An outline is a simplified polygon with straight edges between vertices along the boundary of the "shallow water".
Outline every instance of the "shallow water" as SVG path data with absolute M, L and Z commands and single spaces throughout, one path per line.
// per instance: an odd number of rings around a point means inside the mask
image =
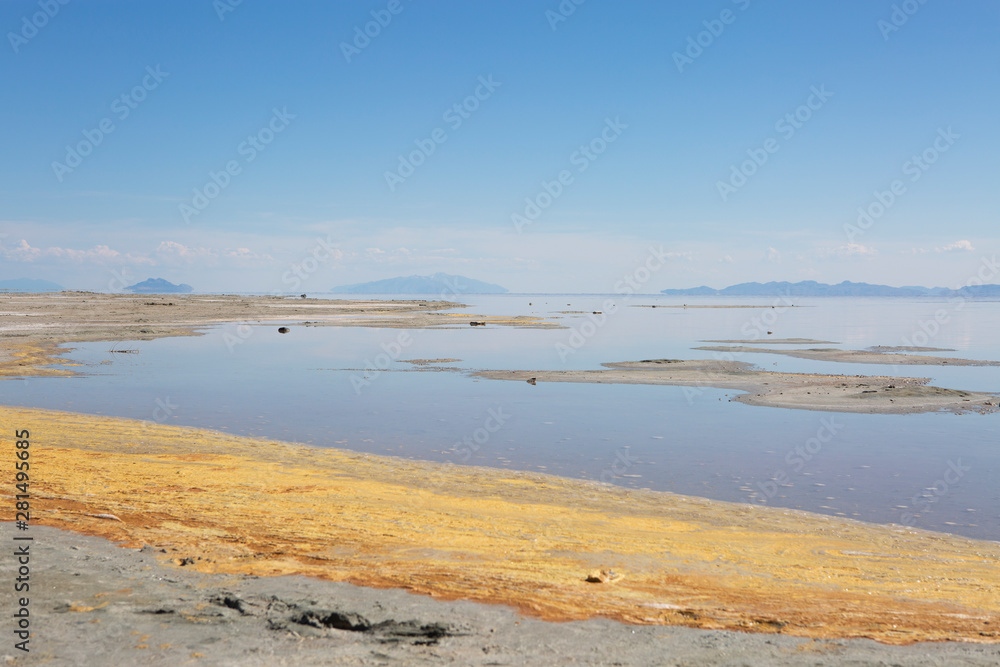
M 570 329 L 549 330 L 490 327 L 414 330 L 294 326 L 288 335 L 277 334 L 277 324 L 245 328 L 229 325 L 208 328 L 204 336 L 132 342 L 76 344 L 68 358 L 82 364 L 80 377 L 16 379 L 0 382 L 2 403 L 120 416 L 404 457 L 535 471 L 738 502 L 754 502 L 1000 540 L 1000 414 L 859 415 L 760 407 L 728 402 L 734 391 L 653 386 L 505 382 L 472 378 L 459 371 L 413 371 L 406 358 L 459 358 L 458 369 L 589 369 L 606 362 L 654 358 L 712 358 L 720 353 L 691 350 L 707 339 L 808 338 L 837 341 L 843 349 L 910 344 L 957 349 L 940 355 L 1000 360 L 1000 303 L 919 299 L 794 299 L 795 309 L 774 298 L 682 298 L 661 296 L 504 295 L 467 297 L 468 314 L 532 314 L 555 317 Z M 1000 392 L 1000 369 L 993 367 L 888 366 L 810 361 L 770 354 L 744 354 L 736 357 L 770 370 L 927 377 L 941 387 Z M 776 305 L 765 309 L 645 308 L 685 303 Z

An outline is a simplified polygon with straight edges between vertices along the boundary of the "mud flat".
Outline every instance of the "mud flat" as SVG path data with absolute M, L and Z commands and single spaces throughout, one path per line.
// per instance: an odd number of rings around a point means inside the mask
M 453 358 L 437 358 L 435 359 L 418 359 L 402 360 L 403 362 L 419 366 L 426 366 L 436 364 L 452 363 L 461 362 L 461 359 Z
M 148 340 L 166 336 L 198 334 L 198 329 L 215 324 L 231 322 L 249 323 L 292 322 L 314 326 L 351 326 L 405 328 L 420 328 L 450 326 L 467 326 L 474 320 L 496 325 L 558 327 L 555 323 L 536 317 L 523 316 L 501 317 L 437 312 L 448 309 L 465 308 L 463 304 L 445 301 L 397 300 L 343 300 L 272 296 L 211 295 L 158 295 L 106 294 L 83 292 L 61 292 L 40 294 L 0 293 L 0 333 L 6 339 L 65 342 L 111 340 Z
M 798 338 L 760 338 L 758 339 L 713 340 L 707 340 L 702 342 L 714 343 L 737 344 L 747 343 L 766 344 L 840 344 L 832 341 L 814 339 Z
M 999 361 L 974 360 L 959 358 L 916 355 L 900 353 L 900 350 L 913 348 L 872 348 L 868 350 L 844 350 L 833 348 L 787 349 L 773 349 L 743 346 L 705 346 L 692 349 L 703 351 L 711 351 L 731 353 L 757 353 L 776 354 L 805 359 L 849 363 L 896 365 L 940 365 L 963 366 L 1000 366 Z
M 162 566 L 219 575 L 281 576 L 299 575 L 378 588 L 397 588 L 442 599 L 504 604 L 539 620 L 572 621 L 600 618 L 637 625 L 681 625 L 705 629 L 750 631 L 819 639 L 868 638 L 893 645 L 925 641 L 1000 642 L 1000 544 L 899 527 L 875 525 L 795 511 L 713 501 L 528 473 L 417 462 L 240 437 L 198 429 L 43 410 L 0 408 L 0 422 L 31 432 L 32 523 L 106 538 L 135 550 L 146 546 Z M 80 632 L 91 632 L 89 622 L 108 618 L 106 600 L 96 597 L 67 601 Z M 13 521 L 12 487 L 4 486 L 0 520 Z M 109 593 L 129 586 L 114 579 L 101 584 Z M 3 439 L 3 457 L 13 458 L 13 441 Z
M 61 292 L 40 294 L 0 293 L 0 376 L 41 375 L 73 375 L 71 365 L 59 358 L 69 350 L 57 347 L 65 343 L 98 341 L 151 340 L 164 337 L 200 335 L 207 326 L 228 323 L 252 324 L 287 323 L 291 326 L 326 326 L 401 328 L 468 328 L 473 321 L 492 326 L 559 328 L 558 324 L 544 318 L 525 316 L 489 316 L 438 311 L 465 307 L 461 304 L 443 301 L 339 300 L 282 297 L 278 296 L 104 294 L 85 292 Z
M 30 531 L 33 538 L 31 608 L 35 630 L 28 655 L 10 660 L 10 649 L 0 650 L 4 665 L 90 665 L 230 665 L 271 667 L 275 665 L 457 665 L 470 666 L 521 665 L 684 665 L 690 667 L 748 665 L 790 666 L 893 665 L 904 667 L 959 665 L 993 667 L 1000 661 L 1000 644 L 951 642 L 887 645 L 864 639 L 807 639 L 787 635 L 694 629 L 681 626 L 629 625 L 607 619 L 552 623 L 520 615 L 509 607 L 413 595 L 401 590 L 376 589 L 294 575 L 271 577 L 204 573 L 170 564 L 156 547 L 121 548 L 103 539 L 36 525 Z M 0 559 L 0 576 L 11 581 L 14 570 L 13 558 Z
M 761 304 L 757 305 L 749 304 L 636 304 L 629 307 L 646 308 L 670 308 L 693 309 L 772 309 L 777 307 L 772 304 Z M 793 308 L 802 307 L 793 304 L 781 305 L 782 308 Z
M 842 412 L 873 413 L 911 413 L 938 411 L 990 413 L 1000 409 L 1000 396 L 986 393 L 964 391 L 928 386 L 929 379 L 880 376 L 856 376 L 774 372 L 760 370 L 748 363 L 735 361 L 658 359 L 629 362 L 605 363 L 606 370 L 562 371 L 476 371 L 473 375 L 490 379 L 538 382 L 570 382 L 612 384 L 638 384 L 709 387 L 745 391 L 732 399 L 751 405 Z

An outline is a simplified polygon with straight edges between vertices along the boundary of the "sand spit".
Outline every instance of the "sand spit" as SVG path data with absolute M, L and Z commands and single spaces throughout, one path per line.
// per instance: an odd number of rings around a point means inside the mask
M 461 304 L 443 301 L 336 300 L 266 296 L 212 295 L 147 295 L 63 292 L 39 294 L 0 293 L 0 376 L 47 375 L 72 375 L 69 365 L 58 356 L 69 350 L 56 347 L 65 343 L 92 341 L 149 340 L 165 337 L 199 335 L 205 327 L 229 322 L 253 325 L 278 322 L 289 323 L 293 333 L 295 326 L 335 326 L 401 328 L 468 328 L 471 321 L 486 322 L 488 326 L 505 326 L 539 328 L 560 328 L 558 324 L 536 316 L 498 317 L 437 311 L 465 307 Z
M 68 367 L 76 366 L 59 356 L 71 351 L 66 348 L 60 348 L 56 343 L 23 341 L 18 342 L 0 341 L 0 377 L 15 377 L 28 375 L 35 376 L 70 376 L 75 373 Z
M 941 365 L 964 366 L 1000 366 L 1000 362 L 946 357 L 926 356 L 889 352 L 890 348 L 874 348 L 867 350 L 844 350 L 833 348 L 789 349 L 772 349 L 742 346 L 705 346 L 692 349 L 703 351 L 712 351 L 730 353 L 757 353 L 778 354 L 793 357 L 813 360 L 852 363 L 895 365 Z
M 694 309 L 764 309 L 769 308 L 773 309 L 779 306 L 772 304 L 761 304 L 757 305 L 747 304 L 657 304 L 635 304 L 629 307 L 646 308 L 671 308 Z M 791 308 L 804 307 L 792 304 L 782 304 L 781 308 Z
M 940 348 L 932 347 L 910 346 L 874 346 L 867 349 L 874 352 L 890 353 L 901 352 L 946 352 L 957 351 L 953 348 Z M 721 342 L 719 341 L 708 341 L 711 342 Z
M 700 342 L 714 343 L 735 344 L 753 343 L 760 344 L 831 344 L 835 345 L 840 343 L 832 341 L 814 339 L 798 338 L 785 338 L 781 339 L 775 338 L 761 338 L 759 339 L 714 340 L 705 340 Z
M 640 384 L 707 387 L 745 391 L 732 399 L 752 405 L 841 412 L 876 413 L 910 413 L 939 411 L 988 413 L 1000 410 L 1000 397 L 990 394 L 947 389 L 925 385 L 929 378 L 830 375 L 761 371 L 749 363 L 735 361 L 660 359 L 603 364 L 607 370 L 567 371 L 478 371 L 473 375 L 492 379 L 543 382 L 574 382 L 612 384 Z
M 31 432 L 32 523 L 104 537 L 135 549 L 149 544 L 163 563 L 207 573 L 270 576 L 297 574 L 381 588 L 399 588 L 440 598 L 506 604 L 539 619 L 566 621 L 601 617 L 634 624 L 678 625 L 824 638 L 868 637 L 891 645 L 933 640 L 1000 642 L 1000 544 L 905 528 L 875 525 L 796 511 L 720 502 L 527 473 L 418 462 L 239 437 L 198 429 L 43 410 L 0 408 L 0 422 Z M 0 520 L 13 521 L 12 485 L 4 486 Z M 14 459 L 13 441 L 3 439 L 3 456 Z M 607 583 L 588 583 L 594 573 L 607 574 Z M 94 610 L 82 607 L 80 620 Z
M 0 293 L 0 335 L 8 339 L 65 342 L 111 340 L 148 340 L 168 336 L 197 334 L 199 328 L 221 323 L 297 322 L 314 326 L 353 326 L 399 328 L 422 328 L 448 326 L 469 326 L 470 321 L 485 321 L 494 325 L 558 327 L 555 323 L 536 317 L 494 317 L 461 313 L 444 313 L 436 311 L 466 307 L 462 304 L 445 301 L 397 300 L 343 300 L 272 296 L 206 295 L 194 294 L 164 295 L 106 294 L 84 292 L 61 292 L 40 294 Z
M 461 362 L 461 359 L 453 358 L 437 358 L 435 359 L 421 359 L 401 360 L 401 361 L 415 365 L 422 366 L 434 364 L 452 363 Z

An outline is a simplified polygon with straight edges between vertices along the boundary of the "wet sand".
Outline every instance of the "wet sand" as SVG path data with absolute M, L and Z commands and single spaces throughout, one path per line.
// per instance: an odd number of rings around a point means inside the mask
M 772 304 L 636 304 L 629 307 L 646 308 L 671 308 L 694 309 L 773 309 L 779 306 Z M 792 304 L 781 304 L 781 308 L 791 308 L 804 307 Z
M 295 323 L 311 326 L 349 326 L 394 328 L 469 327 L 470 321 L 485 321 L 490 325 L 551 328 L 560 326 L 537 316 L 498 317 L 461 313 L 446 313 L 437 311 L 466 307 L 460 303 L 444 301 L 396 300 L 343 300 L 272 296 L 208 295 L 191 294 L 163 295 L 103 294 L 86 292 L 62 292 L 40 294 L 0 293 L 0 333 L 5 341 L 50 342 L 71 342 L 117 340 L 150 340 L 166 336 L 195 335 L 206 326 L 231 322 L 254 324 L 269 322 Z
M 561 328 L 559 324 L 543 318 L 528 316 L 490 316 L 438 311 L 462 308 L 463 304 L 443 301 L 397 300 L 339 300 L 270 296 L 208 295 L 155 295 L 103 294 L 87 292 L 61 292 L 40 294 L 0 293 L 0 377 L 32 375 L 39 376 L 73 375 L 72 365 L 59 356 L 69 351 L 64 344 L 76 342 L 151 340 L 164 337 L 200 335 L 209 326 L 230 323 L 257 325 L 268 323 L 304 326 L 370 327 L 414 329 L 429 328 L 470 328 L 470 322 L 484 322 L 488 325 L 527 328 Z
M 879 526 L 803 512 L 713 501 L 534 474 L 418 462 L 232 436 L 205 430 L 52 411 L 0 408 L 0 422 L 31 431 L 33 523 L 106 538 L 134 549 L 149 545 L 163 565 L 214 574 L 267 576 L 302 575 L 378 588 L 398 588 L 447 600 L 460 599 L 507 605 L 537 619 L 559 621 L 604 618 L 627 623 L 775 633 L 818 639 L 864 637 L 895 645 L 926 641 L 1000 642 L 1000 544 L 901 527 Z M 12 521 L 11 487 L 5 487 L 0 520 Z M 81 601 L 80 620 L 89 619 L 94 606 Z M 3 441 L 3 456 L 13 457 L 13 442 Z
M 763 371 L 748 363 L 735 361 L 658 359 L 604 364 L 606 370 L 564 371 L 507 371 L 489 370 L 473 372 L 473 376 L 510 381 L 599 383 L 604 384 L 643 384 L 732 389 L 744 392 L 730 399 L 752 405 L 840 412 L 873 413 L 912 413 L 938 411 L 990 413 L 1000 409 L 1000 395 L 927 386 L 928 378 L 831 375 Z
M 776 338 L 760 338 L 758 339 L 713 340 L 707 340 L 702 342 L 714 343 L 737 344 L 748 343 L 767 344 L 840 344 L 832 341 L 814 339 L 798 338 L 786 338 L 782 339 Z
M 705 346 L 692 348 L 696 350 L 721 352 L 733 354 L 754 353 L 776 354 L 805 359 L 849 363 L 893 365 L 940 365 L 963 366 L 1000 366 L 1000 362 L 996 361 L 973 360 L 960 358 L 915 355 L 898 352 L 899 348 L 872 348 L 868 350 L 845 350 L 833 348 L 789 349 L 774 349 L 743 346 Z

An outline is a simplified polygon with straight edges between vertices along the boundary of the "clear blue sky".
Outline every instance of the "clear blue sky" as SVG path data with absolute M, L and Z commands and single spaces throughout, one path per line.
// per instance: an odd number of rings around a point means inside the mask
M 1000 3 L 983 0 L 912 0 L 894 17 L 893 1 L 716 0 L 694 3 L 584 1 L 562 17 L 558 0 L 289 2 L 184 0 L 138 2 L 19 0 L 0 3 L 0 78 L 5 96 L 0 111 L 0 278 L 47 278 L 71 288 L 104 290 L 118 286 L 119 276 L 188 282 L 199 291 L 326 290 L 335 285 L 442 270 L 500 284 L 514 291 L 612 292 L 615 282 L 645 262 L 652 244 L 670 259 L 644 286 L 649 291 L 706 284 L 718 287 L 749 280 L 839 280 L 957 286 L 1000 249 L 996 166 L 1000 148 Z M 353 42 L 374 16 L 392 21 L 366 26 L 376 36 Z M 424 146 L 411 173 L 399 158 L 420 150 Z M 876 215 L 857 227 L 859 206 Z M 294 287 L 287 274 L 295 265 L 303 277 Z M 925 152 L 934 164 L 911 162 Z

